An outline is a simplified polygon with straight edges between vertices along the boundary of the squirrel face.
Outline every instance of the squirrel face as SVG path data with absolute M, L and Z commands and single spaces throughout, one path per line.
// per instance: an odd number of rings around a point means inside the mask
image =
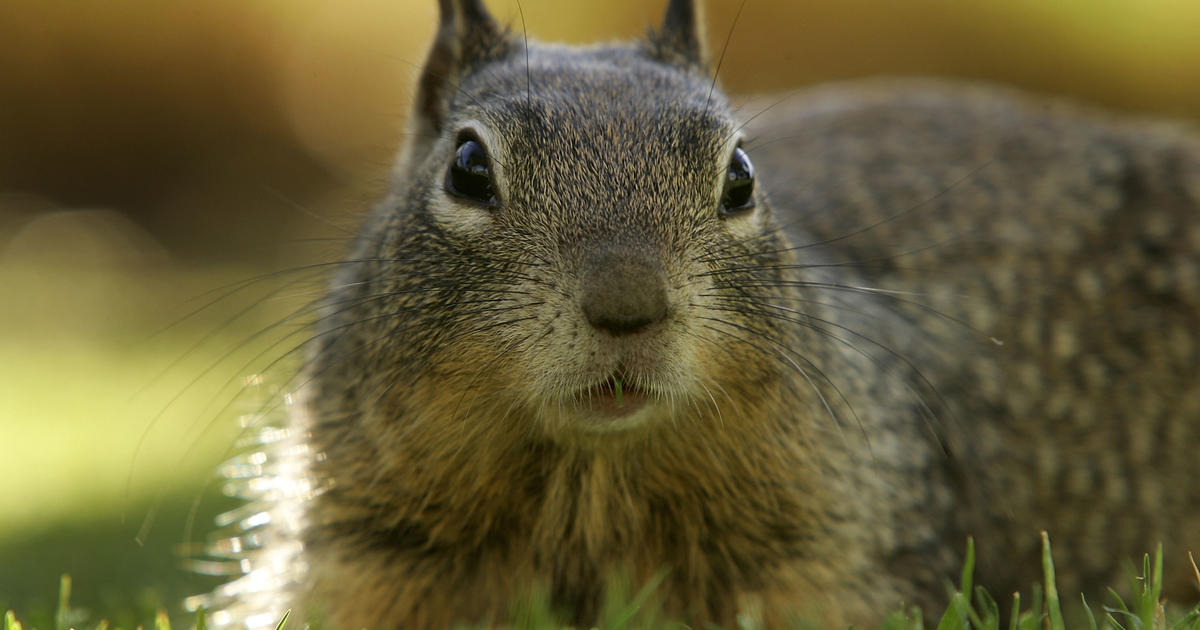
M 393 379 L 417 379 L 414 357 L 436 376 L 431 386 L 462 393 L 444 413 L 459 415 L 480 404 L 506 408 L 505 415 L 532 421 L 555 432 L 607 433 L 715 412 L 714 393 L 771 379 L 765 367 L 777 361 L 750 360 L 745 354 L 761 351 L 752 340 L 777 338 L 769 317 L 744 317 L 779 289 L 777 274 L 785 248 L 765 202 L 755 191 L 751 159 L 740 147 L 740 125 L 703 65 L 691 22 L 670 13 L 664 28 L 642 44 L 576 48 L 529 43 L 503 32 L 468 3 L 447 17 L 428 65 L 395 200 L 376 217 L 386 225 L 382 239 L 364 244 L 363 259 L 390 261 L 365 280 L 367 295 L 387 295 L 385 310 L 404 323 L 404 334 L 364 353 L 368 361 L 395 371 Z M 388 334 L 389 318 L 371 335 Z

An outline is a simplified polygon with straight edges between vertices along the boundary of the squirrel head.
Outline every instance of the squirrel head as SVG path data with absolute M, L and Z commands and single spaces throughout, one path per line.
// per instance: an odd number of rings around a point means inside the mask
M 431 51 L 424 65 L 414 110 L 415 126 L 426 140 L 441 131 L 453 106 L 453 96 L 461 79 L 483 65 L 523 52 L 528 42 L 498 25 L 480 0 L 439 0 L 439 23 Z M 701 74 L 707 74 L 708 55 L 701 12 L 693 0 L 670 0 L 661 28 L 649 33 L 644 45 L 651 56 L 678 68 L 689 68 Z
M 699 12 L 690 0 L 671 0 L 661 26 L 640 42 L 574 47 L 533 42 L 498 26 L 478 0 L 442 0 L 440 25 L 420 85 L 394 195 L 371 219 L 355 257 L 366 262 L 350 283 L 362 305 L 348 316 L 362 332 L 356 348 L 338 359 L 369 365 L 392 400 L 359 412 L 371 414 L 417 408 L 445 419 L 496 408 L 492 415 L 533 420 L 556 431 L 602 433 L 648 425 L 703 407 L 721 414 L 714 392 L 764 383 L 779 369 L 752 339 L 779 337 L 772 319 L 755 313 L 758 297 L 782 292 L 777 273 L 787 251 L 764 198 L 755 190 L 753 166 L 741 146 L 741 126 L 708 70 Z M 420 404 L 402 399 L 427 386 L 430 392 Z

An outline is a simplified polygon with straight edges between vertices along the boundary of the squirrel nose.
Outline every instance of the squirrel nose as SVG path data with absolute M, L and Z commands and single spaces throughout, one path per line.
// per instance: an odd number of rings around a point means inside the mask
M 582 309 L 586 319 L 593 327 L 617 335 L 635 333 L 665 318 L 667 311 L 666 278 L 661 266 L 651 257 L 634 250 L 608 250 L 588 258 L 582 278 Z

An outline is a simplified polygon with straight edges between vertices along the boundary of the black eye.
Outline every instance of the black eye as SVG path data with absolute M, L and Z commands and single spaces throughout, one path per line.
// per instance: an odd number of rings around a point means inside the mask
M 728 216 L 754 208 L 754 169 L 746 153 L 740 147 L 735 149 L 728 166 L 722 199 L 720 211 L 723 216 Z
M 473 138 L 460 139 L 454 159 L 448 170 L 445 185 L 446 190 L 451 194 L 483 204 L 492 205 L 496 203 L 496 199 L 490 171 L 490 162 L 482 145 Z

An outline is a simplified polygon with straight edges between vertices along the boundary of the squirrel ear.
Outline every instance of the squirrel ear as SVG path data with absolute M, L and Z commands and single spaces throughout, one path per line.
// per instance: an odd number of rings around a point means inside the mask
M 481 0 L 439 0 L 439 25 L 419 82 L 414 114 L 420 127 L 419 132 L 437 134 L 445 122 L 450 93 L 456 89 L 461 76 L 475 64 L 503 53 L 508 38 L 489 13 Z
M 651 40 L 655 55 L 670 63 L 685 63 L 689 65 L 704 67 L 708 62 L 708 54 L 703 12 L 698 0 L 670 0 L 660 30 L 652 35 Z

